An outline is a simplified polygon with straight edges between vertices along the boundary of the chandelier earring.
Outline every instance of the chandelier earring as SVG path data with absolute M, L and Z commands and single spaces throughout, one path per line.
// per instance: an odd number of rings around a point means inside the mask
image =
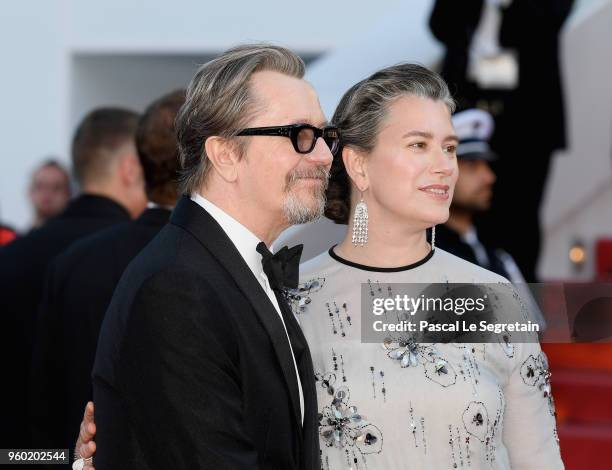
M 353 220 L 352 242 L 354 246 L 364 246 L 368 240 L 368 209 L 363 197 L 363 193 L 361 193 L 361 197 L 359 203 L 356 205 Z
M 435 224 L 431 229 L 431 251 L 434 251 L 435 249 Z

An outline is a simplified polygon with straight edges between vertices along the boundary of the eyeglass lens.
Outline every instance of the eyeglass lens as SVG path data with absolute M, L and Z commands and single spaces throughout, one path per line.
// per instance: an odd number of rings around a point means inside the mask
M 307 153 L 311 152 L 314 148 L 316 144 L 316 135 L 314 129 L 305 127 L 305 128 L 300 129 L 297 135 L 297 145 L 300 152 Z M 336 132 L 332 131 L 331 133 L 325 132 L 323 134 L 323 138 L 328 147 L 334 155 L 339 145 L 339 140 Z
M 297 142 L 298 148 L 300 152 L 310 152 L 315 144 L 315 134 L 313 129 L 309 128 L 301 128 L 297 135 Z

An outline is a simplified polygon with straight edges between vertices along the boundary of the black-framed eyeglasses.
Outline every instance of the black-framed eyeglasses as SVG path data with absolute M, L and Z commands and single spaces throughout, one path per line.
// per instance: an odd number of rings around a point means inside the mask
M 285 126 L 277 126 L 250 128 L 241 130 L 237 135 L 240 136 L 281 136 L 290 138 L 294 148 L 297 153 L 304 154 L 310 153 L 314 150 L 317 139 L 322 137 L 333 155 L 335 155 L 340 146 L 340 133 L 338 128 L 334 126 L 327 126 L 321 129 L 308 124 L 296 124 Z

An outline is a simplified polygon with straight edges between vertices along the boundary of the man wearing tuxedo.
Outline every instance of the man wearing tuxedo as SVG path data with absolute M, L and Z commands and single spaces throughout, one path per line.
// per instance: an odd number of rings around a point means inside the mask
M 179 109 L 186 99 L 184 89 L 163 96 L 151 104 L 139 119 L 136 131 L 136 146 L 139 160 L 143 169 L 148 202 L 148 207 L 138 219 L 117 225 L 77 241 L 51 262 L 39 315 L 32 365 L 32 383 L 36 383 L 31 399 L 33 443 L 38 448 L 72 448 L 84 406 L 92 398 L 91 375 L 101 323 L 115 288 L 126 266 L 166 224 L 177 199 L 176 181 L 178 169 L 178 153 L 174 128 L 174 122 Z
M 268 248 L 281 231 L 291 225 L 308 221 L 322 214 L 328 171 L 339 140 L 337 130 L 327 126 L 314 89 L 303 79 L 304 65 L 301 59 L 286 49 L 268 45 L 250 45 L 233 48 L 200 68 L 188 88 L 186 101 L 176 120 L 181 163 L 181 192 L 187 195 L 180 199 L 168 223 L 127 268 L 117 288 L 103 322 L 93 372 L 97 433 L 96 469 L 284 469 L 319 469 L 318 426 L 314 374 L 308 346 L 282 294 L 284 288 L 297 285 L 297 265 L 301 248 L 282 249 L 272 256 Z

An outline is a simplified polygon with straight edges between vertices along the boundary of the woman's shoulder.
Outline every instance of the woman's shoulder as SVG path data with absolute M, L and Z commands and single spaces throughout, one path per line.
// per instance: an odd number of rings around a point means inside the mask
M 444 269 L 444 273 L 448 278 L 449 282 L 467 283 L 511 283 L 508 279 L 484 268 L 461 258 L 446 251 L 436 247 L 434 256 L 435 264 Z

